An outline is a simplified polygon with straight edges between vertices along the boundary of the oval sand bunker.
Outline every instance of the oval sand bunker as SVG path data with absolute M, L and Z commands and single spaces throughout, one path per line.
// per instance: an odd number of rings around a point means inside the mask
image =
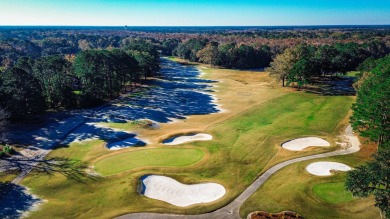
M 336 162 L 315 162 L 310 164 L 306 167 L 306 169 L 307 171 L 312 174 L 318 176 L 330 176 L 331 174 L 331 170 L 338 171 L 348 171 L 352 168 L 344 164 Z
M 130 147 L 139 146 L 143 146 L 146 144 L 144 143 L 138 139 L 134 138 L 129 138 L 121 141 L 120 141 L 107 144 L 106 147 L 110 150 L 118 150 Z
M 327 141 L 323 139 L 316 137 L 306 137 L 304 138 L 300 138 L 291 140 L 286 142 L 281 145 L 282 147 L 288 150 L 295 151 L 300 151 L 308 147 L 313 146 L 323 147 L 330 146 L 330 143 Z
M 199 133 L 197 134 L 186 135 L 170 138 L 168 139 L 163 141 L 163 144 L 168 145 L 175 145 L 182 144 L 187 142 L 196 141 L 204 141 L 211 140 L 212 138 L 212 136 L 208 134 L 203 133 Z
M 226 192 L 225 188 L 221 185 L 216 183 L 203 183 L 199 184 L 187 185 L 181 183 L 169 177 L 162 176 L 156 175 L 149 175 L 142 179 L 142 182 L 144 187 L 142 193 L 146 196 L 150 198 L 157 199 L 166 202 L 176 206 L 183 207 L 195 204 L 212 202 L 224 196 Z

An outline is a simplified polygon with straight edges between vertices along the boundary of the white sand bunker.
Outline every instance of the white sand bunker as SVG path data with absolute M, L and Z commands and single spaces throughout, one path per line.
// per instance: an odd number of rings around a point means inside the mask
M 208 134 L 200 133 L 196 134 L 194 134 L 181 136 L 177 137 L 170 138 L 166 140 L 163 141 L 163 144 L 168 145 L 176 145 L 188 142 L 195 141 L 202 141 L 211 140 L 212 138 L 212 136 Z
M 141 145 L 140 140 L 135 138 L 129 138 L 122 141 L 115 142 L 113 143 L 107 144 L 107 148 L 111 150 L 118 150 L 123 149 L 128 147 L 139 146 Z
M 336 162 L 315 162 L 310 164 L 306 167 L 306 169 L 307 171 L 312 174 L 318 176 L 330 176 L 332 170 L 335 171 L 348 171 L 352 168 L 344 164 Z
M 221 185 L 216 183 L 205 183 L 190 185 L 186 185 L 179 182 L 169 177 L 154 175 L 149 175 L 142 179 L 142 182 L 144 187 L 142 193 L 146 196 L 150 198 L 157 199 L 162 201 L 167 202 L 173 205 L 183 207 L 195 204 L 212 202 L 224 196 L 226 192 L 225 188 Z
M 327 141 L 323 139 L 316 137 L 304 137 L 306 138 L 301 138 L 295 139 L 285 142 L 281 145 L 282 147 L 288 150 L 295 151 L 300 151 L 308 147 L 312 146 L 323 147 L 330 146 L 330 143 Z

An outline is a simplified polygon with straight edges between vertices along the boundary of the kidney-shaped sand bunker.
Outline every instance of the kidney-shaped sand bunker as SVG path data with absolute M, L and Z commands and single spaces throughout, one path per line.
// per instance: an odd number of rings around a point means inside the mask
M 323 147 L 330 146 L 330 143 L 327 141 L 323 139 L 316 137 L 306 137 L 304 138 L 299 138 L 291 140 L 284 142 L 281 146 L 286 149 L 288 150 L 295 151 L 300 151 L 308 147 L 312 146 Z
M 156 175 L 148 175 L 141 178 L 143 188 L 141 193 L 147 197 L 167 202 L 171 204 L 176 206 L 183 207 L 195 204 L 212 202 L 224 196 L 226 192 L 225 188 L 221 185 L 216 183 L 205 183 L 195 184 L 189 185 L 183 184 L 169 177 Z
M 331 171 L 348 171 L 352 168 L 342 163 L 334 162 L 315 162 L 310 164 L 306 167 L 306 169 L 307 171 L 312 174 L 318 176 L 329 176 L 332 174 Z
M 208 134 L 202 133 L 198 133 L 196 134 L 189 134 L 185 135 L 177 136 L 170 138 L 167 139 L 163 141 L 163 144 L 168 145 L 175 145 L 182 144 L 187 142 L 198 141 L 204 141 L 211 140 L 212 138 L 212 136 Z

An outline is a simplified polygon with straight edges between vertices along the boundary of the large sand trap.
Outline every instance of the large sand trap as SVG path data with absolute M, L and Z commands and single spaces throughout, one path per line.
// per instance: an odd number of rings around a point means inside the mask
M 196 134 L 194 134 L 181 136 L 177 137 L 170 138 L 164 141 L 163 140 L 163 144 L 168 145 L 176 145 L 188 142 L 195 141 L 202 141 L 211 140 L 212 138 L 212 136 L 208 134 L 200 133 Z
M 281 145 L 282 147 L 288 150 L 296 151 L 300 151 L 308 147 L 312 146 L 323 147 L 330 146 L 330 143 L 327 141 L 317 137 L 304 137 L 306 138 L 301 138 L 295 139 L 285 142 Z
M 338 171 L 348 171 L 352 169 L 348 166 L 344 164 L 336 162 L 315 162 L 310 164 L 306 167 L 306 169 L 307 171 L 312 174 L 318 176 L 330 176 L 331 174 L 331 170 Z
M 179 182 L 169 177 L 154 175 L 149 175 L 142 179 L 142 182 L 144 187 L 142 193 L 146 196 L 150 198 L 157 199 L 162 201 L 167 202 L 173 205 L 183 207 L 195 204 L 212 202 L 224 196 L 226 192 L 225 188 L 222 185 L 214 183 L 205 183 L 190 185 L 186 185 Z

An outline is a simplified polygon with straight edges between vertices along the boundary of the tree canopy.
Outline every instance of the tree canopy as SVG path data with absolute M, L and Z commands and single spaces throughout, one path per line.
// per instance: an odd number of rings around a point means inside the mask
M 365 197 L 371 194 L 375 196 L 375 205 L 384 213 L 387 218 L 390 218 L 390 121 L 389 117 L 390 93 L 390 54 L 384 58 L 377 61 L 369 60 L 363 63 L 361 68 L 367 71 L 371 69 L 373 65 L 367 63 L 377 63 L 376 67 L 371 70 L 366 76 L 358 88 L 356 103 L 352 107 L 353 113 L 351 117 L 351 123 L 354 129 L 358 131 L 361 135 L 369 138 L 370 140 L 378 143 L 378 151 L 374 156 L 374 160 L 349 172 L 347 177 L 346 188 L 352 192 L 354 196 Z
M 351 117 L 351 122 L 354 129 L 359 131 L 363 137 L 367 137 L 371 140 L 377 142 L 380 148 L 385 142 L 390 141 L 390 88 L 390 55 L 385 58 L 371 71 L 371 75 L 367 78 L 364 81 L 358 89 L 356 103 L 352 106 L 353 113 Z
M 27 118 L 31 115 L 37 114 L 43 112 L 46 108 L 45 102 L 39 82 L 34 76 L 28 73 L 22 69 L 14 67 L 8 70 L 1 74 L 0 78 L 1 82 L 0 90 L 1 102 L 0 104 L 9 111 L 14 119 L 20 119 Z
M 387 148 L 382 150 L 373 155 L 374 160 L 362 166 L 360 166 L 348 172 L 346 182 L 346 186 L 347 190 L 351 191 L 354 196 L 362 197 L 366 197 L 370 195 L 375 195 L 375 206 L 377 207 L 385 214 L 386 218 L 390 218 L 390 161 L 389 163 L 390 155 L 390 151 L 388 146 Z

